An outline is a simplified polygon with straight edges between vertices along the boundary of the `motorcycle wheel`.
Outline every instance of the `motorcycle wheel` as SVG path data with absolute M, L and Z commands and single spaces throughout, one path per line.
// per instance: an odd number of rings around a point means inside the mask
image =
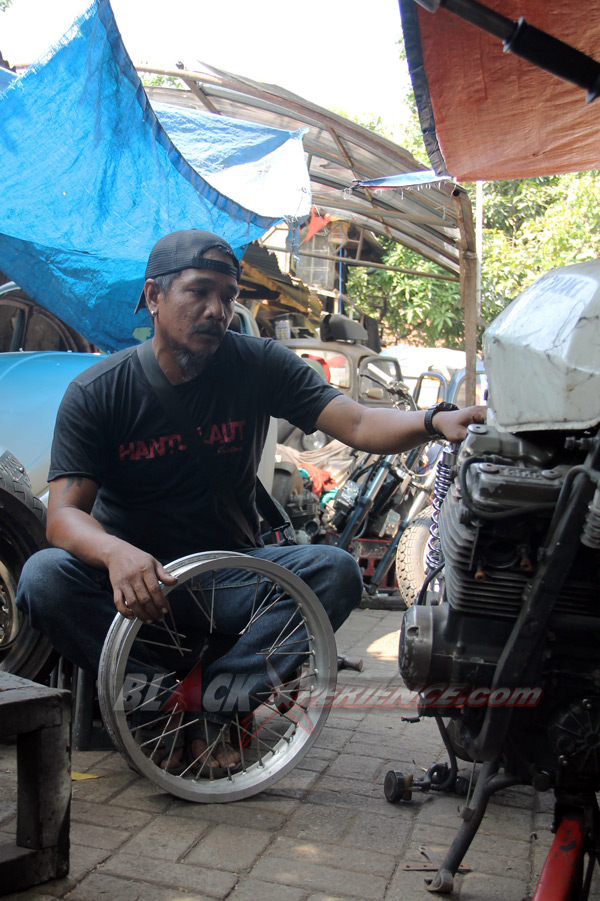
M 408 525 L 402 535 L 397 548 L 395 569 L 397 583 L 407 608 L 413 606 L 416 601 L 425 578 L 426 572 L 425 560 L 432 519 L 433 508 L 430 506 L 423 509 L 419 515 Z
M 186 556 L 165 566 L 178 580 L 178 587 L 184 585 L 206 617 L 219 570 L 238 570 L 256 585 L 255 603 L 244 631 L 277 602 L 291 602 L 292 614 L 271 647 L 259 650 L 273 684 L 273 693 L 249 715 L 239 712 L 232 718 L 230 740 L 236 740 L 242 757 L 241 766 L 215 779 L 198 761 L 186 761 L 184 771 L 168 771 L 153 761 L 151 751 L 176 733 L 185 744 L 186 732 L 198 719 L 178 719 L 186 708 L 184 685 L 199 685 L 198 658 L 192 656 L 184 665 L 186 636 L 177 616 L 176 602 L 165 620 L 147 627 L 138 619 L 129 620 L 117 614 L 105 640 L 100 663 L 98 681 L 99 701 L 104 723 L 112 740 L 134 769 L 147 777 L 161 789 L 186 800 L 201 803 L 223 803 L 249 797 L 274 784 L 298 764 L 314 744 L 327 719 L 337 676 L 337 655 L 333 630 L 322 606 L 308 586 L 294 574 L 273 562 L 234 553 L 215 551 Z M 292 647 L 297 648 L 303 659 L 297 672 L 280 682 L 276 669 Z M 166 715 L 164 704 L 170 694 L 161 687 L 164 677 L 174 675 L 182 690 L 181 698 Z M 156 670 L 140 661 L 148 659 L 148 646 L 166 649 L 168 663 L 155 654 Z M 156 734 L 146 737 L 139 717 L 145 713 L 151 718 L 146 728 L 154 727 Z M 179 657 L 182 669 L 175 672 L 171 662 Z M 225 739 L 220 735 L 215 744 Z
M 8 672 L 34 681 L 43 679 L 52 668 L 56 657 L 55 652 L 47 638 L 31 627 L 27 618 L 16 607 L 16 587 L 25 561 L 36 551 L 46 546 L 45 531 L 45 507 L 24 483 L 0 468 L 0 670 Z

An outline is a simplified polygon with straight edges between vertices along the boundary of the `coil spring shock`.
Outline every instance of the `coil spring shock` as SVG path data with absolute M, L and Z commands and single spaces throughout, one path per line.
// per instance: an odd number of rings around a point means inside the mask
M 432 519 L 426 553 L 426 572 L 428 573 L 442 565 L 444 561 L 439 535 L 439 529 L 438 525 L 440 509 L 452 482 L 452 473 L 457 458 L 457 454 L 453 447 L 444 448 L 437 464 L 432 503 L 433 508 Z
M 581 543 L 589 547 L 596 549 L 600 548 L 600 489 L 596 489 L 592 502 L 589 504 L 588 511 L 581 538 Z

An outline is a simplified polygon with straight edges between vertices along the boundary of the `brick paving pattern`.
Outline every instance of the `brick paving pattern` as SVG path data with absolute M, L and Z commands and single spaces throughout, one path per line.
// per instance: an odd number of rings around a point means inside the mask
M 296 769 L 270 789 L 249 799 L 227 804 L 202 805 L 183 801 L 163 793 L 130 769 L 116 751 L 74 752 L 72 764 L 74 772 L 92 774 L 98 778 L 73 781 L 70 876 L 3 898 L 9 899 L 96 901 L 100 898 L 152 901 L 357 901 L 409 901 L 433 897 L 425 890 L 422 849 L 443 856 L 460 826 L 459 809 L 464 800 L 448 794 L 415 794 L 411 803 L 391 804 L 384 799 L 383 780 L 389 768 L 421 776 L 431 763 L 447 759 L 435 723 L 425 720 L 415 725 L 401 720 L 415 708 L 334 708 L 316 744 Z M 529 788 L 511 788 L 495 796 L 464 862 L 465 872 L 457 876 L 451 898 L 463 901 L 520 901 L 532 892 L 551 840 L 552 795 L 538 795 Z M 356 610 L 337 636 L 340 652 L 365 659 L 363 673 L 345 670 L 339 674 L 349 700 L 360 690 L 379 683 L 393 689 L 401 687 L 397 666 L 398 631 L 402 614 L 396 611 Z M 0 746 L 0 842 L 14 836 L 16 800 L 16 749 L 10 743 Z M 597 879 L 591 897 L 600 899 Z

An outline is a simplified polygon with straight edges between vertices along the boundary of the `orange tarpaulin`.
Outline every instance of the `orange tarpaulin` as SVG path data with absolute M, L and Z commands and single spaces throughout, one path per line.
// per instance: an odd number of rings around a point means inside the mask
M 461 181 L 510 179 L 600 168 L 600 98 L 586 104 L 586 91 L 509 52 L 504 52 L 501 40 L 440 7 L 434 14 L 416 5 L 413 0 L 399 0 L 407 55 L 428 153 L 437 173 L 447 172 Z M 600 0 L 571 4 L 555 0 L 484 0 L 484 5 L 513 21 L 519 18 L 596 59 L 600 59 Z

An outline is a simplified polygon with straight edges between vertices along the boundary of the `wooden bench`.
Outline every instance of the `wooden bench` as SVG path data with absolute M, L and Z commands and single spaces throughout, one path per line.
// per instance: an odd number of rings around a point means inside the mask
M 70 692 L 43 686 L 4 672 L 0 671 L 0 737 L 17 736 L 17 824 L 16 841 L 0 845 L 0 895 L 12 892 L 67 875 L 69 868 L 69 843 L 71 784 L 71 765 L 70 730 L 71 708 Z

